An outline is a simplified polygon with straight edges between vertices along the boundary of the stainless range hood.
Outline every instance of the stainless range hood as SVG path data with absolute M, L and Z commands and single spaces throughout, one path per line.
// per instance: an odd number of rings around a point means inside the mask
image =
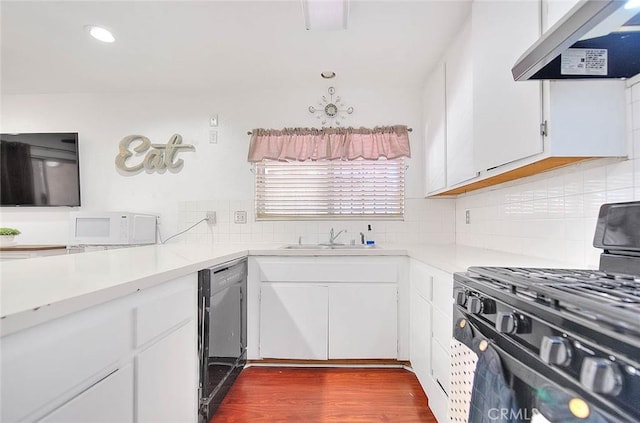
M 517 62 L 511 70 L 515 81 L 528 80 L 628 78 L 640 74 L 640 7 L 631 8 L 633 0 L 580 0 L 562 19 L 546 32 L 535 44 L 531 46 Z

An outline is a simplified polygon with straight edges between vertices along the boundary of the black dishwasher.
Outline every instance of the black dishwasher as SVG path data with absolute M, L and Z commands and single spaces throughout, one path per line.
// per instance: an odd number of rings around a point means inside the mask
M 246 304 L 247 274 L 247 263 L 246 258 L 225 263 L 218 266 L 200 271 L 198 276 L 199 288 L 199 403 L 199 423 L 208 423 L 246 363 L 246 332 L 247 310 Z

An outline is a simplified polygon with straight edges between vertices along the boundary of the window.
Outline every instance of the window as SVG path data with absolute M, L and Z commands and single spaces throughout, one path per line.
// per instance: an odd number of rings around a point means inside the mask
M 255 164 L 256 184 L 255 196 L 256 202 L 256 216 L 258 220 L 281 219 L 319 219 L 372 218 L 402 219 L 404 214 L 404 194 L 405 166 L 403 158 L 386 160 L 382 158 L 378 160 L 326 160 L 293 162 L 263 160 Z

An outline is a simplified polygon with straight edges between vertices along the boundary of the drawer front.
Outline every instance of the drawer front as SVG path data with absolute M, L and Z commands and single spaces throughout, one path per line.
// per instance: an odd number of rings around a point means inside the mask
M 335 258 L 327 259 L 319 257 L 300 259 L 295 258 L 270 260 L 260 258 L 259 263 L 261 273 L 260 280 L 266 282 L 341 282 L 394 283 L 398 282 L 399 263 L 397 259 L 386 257 L 374 257 L 367 259 L 360 258 L 339 260 Z
M 453 324 L 451 316 L 446 315 L 437 309 L 433 308 L 432 313 L 433 322 L 432 333 L 433 339 L 440 344 L 443 349 L 448 352 L 450 349 L 450 345 L 452 337 Z
M 17 421 L 50 403 L 63 394 L 72 395 L 75 390 L 81 390 L 83 385 L 88 386 L 104 376 L 107 368 L 111 367 L 116 368 L 116 362 L 131 350 L 132 338 L 132 309 L 109 304 L 69 316 L 2 338 L 2 369 L 1 382 L 2 422 L 8 423 Z
M 171 283 L 159 286 L 142 293 L 141 304 L 135 309 L 136 321 L 136 339 L 135 346 L 139 347 L 181 323 L 195 318 L 197 314 L 197 274 L 192 274 L 176 280 L 171 281 Z
M 448 396 L 449 393 L 449 385 L 450 359 L 449 352 L 445 350 L 437 343 L 432 343 L 431 349 L 432 355 L 432 377 Z
M 134 397 L 133 386 L 134 379 L 133 367 L 130 363 L 98 383 L 45 417 L 38 423 L 134 423 L 134 406 L 133 401 Z
M 433 285 L 433 305 L 447 315 L 452 315 L 453 305 L 453 276 L 450 274 L 437 272 L 439 273 L 434 274 Z
M 411 270 L 411 280 L 412 290 L 426 300 L 432 302 L 433 276 L 429 271 L 429 270 L 426 266 L 416 263 L 412 263 Z

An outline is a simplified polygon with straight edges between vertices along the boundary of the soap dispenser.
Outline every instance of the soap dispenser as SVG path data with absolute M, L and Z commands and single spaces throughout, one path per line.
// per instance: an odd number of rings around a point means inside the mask
M 367 227 L 366 246 L 373 246 L 375 245 L 375 241 L 373 238 L 373 233 L 372 229 L 371 224 L 368 224 Z

